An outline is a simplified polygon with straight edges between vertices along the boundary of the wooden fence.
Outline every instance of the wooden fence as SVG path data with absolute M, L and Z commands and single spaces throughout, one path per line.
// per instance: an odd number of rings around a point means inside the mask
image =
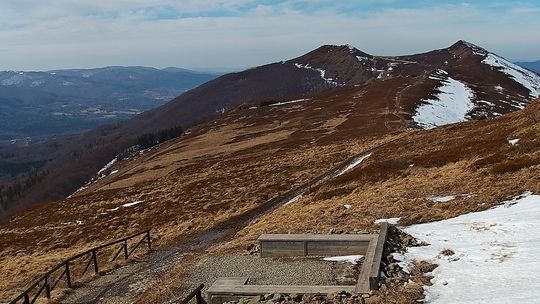
M 80 274 L 81 278 L 89 269 L 93 265 L 94 274 L 98 274 L 99 270 L 98 259 L 98 253 L 119 244 L 121 245 L 115 252 L 110 262 L 113 262 L 119 258 L 122 253 L 125 261 L 145 240 L 149 251 L 151 248 L 151 243 L 150 230 L 145 231 L 130 235 L 124 238 L 101 245 L 71 257 L 58 264 L 44 274 L 32 284 L 16 298 L 9 303 L 12 304 L 22 303 L 27 304 L 32 304 L 36 302 L 40 295 L 44 292 L 45 297 L 51 299 L 51 292 L 56 288 L 64 277 L 67 288 L 73 288 L 74 276 L 74 271 L 70 266 L 76 260 L 87 258 L 85 266 Z M 132 247 L 128 249 L 128 241 L 142 236 L 143 237 Z M 59 271 L 62 272 L 54 279 L 54 274 Z
M 204 287 L 204 284 L 201 284 L 188 295 L 182 300 L 177 303 L 181 304 L 185 304 L 189 303 L 194 297 L 196 299 L 196 303 L 199 304 L 207 304 L 207 303 L 202 296 L 202 291 Z

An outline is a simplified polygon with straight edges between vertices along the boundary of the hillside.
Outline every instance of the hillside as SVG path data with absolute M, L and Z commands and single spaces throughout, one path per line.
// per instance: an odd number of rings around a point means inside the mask
M 70 133 L 80 133 L 100 125 L 109 124 L 130 118 L 137 114 L 159 106 L 188 90 L 214 78 L 216 76 L 181 69 L 171 70 L 162 70 L 144 67 L 104 67 L 106 68 L 71 70 L 57 70 L 44 72 L 0 71 L 0 113 L 5 114 L 0 116 L 0 142 L 9 142 L 9 144 L 27 144 L 43 138 Z
M 350 64 L 327 66 L 323 76 L 321 63 L 307 63 L 300 57 L 288 63 L 278 63 L 280 69 L 303 71 L 318 81 L 322 88 L 337 87 L 321 93 L 294 99 L 277 98 L 260 98 L 234 108 L 215 119 L 188 129 L 184 137 L 172 140 L 112 165 L 101 173 L 101 178 L 70 198 L 35 208 L 22 214 L 0 229 L 3 250 L 0 254 L 3 267 L 1 275 L 17 278 L 1 288 L 11 295 L 9 290 L 26 282 L 40 270 L 60 258 L 95 244 L 146 228 L 152 228 L 158 244 L 165 246 L 188 240 L 194 235 L 221 226 L 237 232 L 235 242 L 217 245 L 216 252 L 245 248 L 261 232 L 369 228 L 377 218 L 401 217 L 401 223 L 410 224 L 446 218 L 474 210 L 482 210 L 513 195 L 528 191 L 539 191 L 534 171 L 539 162 L 537 137 L 540 120 L 538 102 L 521 111 L 493 118 L 434 128 L 437 122 L 425 126 L 414 120 L 418 107 L 439 95 L 437 88 L 451 77 L 462 84 L 476 73 L 486 74 L 482 79 L 495 79 L 505 89 L 502 95 L 493 83 L 482 86 L 493 96 L 494 111 L 483 116 L 497 116 L 524 106 L 535 93 L 506 76 L 508 72 L 481 63 L 489 56 L 460 42 L 449 49 L 409 57 L 373 59 L 373 65 L 400 62 L 405 66 L 382 75 L 371 68 L 348 77 L 331 74 L 345 73 Z M 265 202 L 331 169 L 356 153 L 372 153 L 358 166 L 269 214 L 265 214 Z M 242 72 L 211 82 L 187 94 L 201 94 L 221 81 L 242 80 Z M 356 52 L 345 46 L 329 48 L 337 53 L 336 62 L 356 58 Z M 448 66 L 443 74 L 437 64 L 455 56 L 471 61 Z M 246 227 L 236 226 L 244 214 L 258 215 L 258 221 Z M 475 117 L 475 109 L 483 104 L 474 98 L 468 98 L 474 106 L 470 115 L 456 116 L 458 121 Z M 403 62 L 422 59 L 429 68 L 426 72 Z M 271 65 L 245 72 L 256 76 L 275 69 Z M 449 203 L 439 204 L 433 201 L 437 196 L 455 196 Z M 360 85 L 362 74 L 373 72 L 371 79 Z M 480 96 L 479 83 L 471 80 L 470 86 Z M 156 119 L 161 111 L 140 115 Z M 453 105 L 444 98 L 437 98 L 447 106 Z M 317 51 L 326 55 L 330 50 L 324 48 Z M 165 107 L 171 109 L 178 105 L 173 102 Z M 470 68 L 475 61 L 477 70 Z
M 381 123 L 388 129 L 427 128 L 462 121 L 496 116 L 523 108 L 540 92 L 540 77 L 509 62 L 479 47 L 460 40 L 451 47 L 422 54 L 396 57 L 384 57 L 369 55 L 350 46 L 324 46 L 297 58 L 225 75 L 189 91 L 160 107 L 143 113 L 124 123 L 103 127 L 74 138 L 39 148 L 48 153 L 38 153 L 34 147 L 16 153 L 4 152 L 8 155 L 33 155 L 31 160 L 42 164 L 40 170 L 47 173 L 39 183 L 25 191 L 14 201 L 4 206 L 4 218 L 8 214 L 35 204 L 65 197 L 84 184 L 113 158 L 135 144 L 139 136 L 181 126 L 185 128 L 219 115 L 225 111 L 247 102 L 265 104 L 274 102 L 303 99 L 325 91 L 339 91 L 356 90 L 358 96 L 365 93 L 368 105 L 388 114 Z M 388 92 L 383 97 L 379 89 Z

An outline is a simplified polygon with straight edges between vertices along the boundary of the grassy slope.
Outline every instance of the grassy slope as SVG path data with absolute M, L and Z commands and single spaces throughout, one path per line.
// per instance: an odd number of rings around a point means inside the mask
M 540 178 L 538 174 L 540 159 L 540 103 L 538 102 L 523 110 L 495 119 L 458 124 L 427 131 L 411 133 L 383 148 L 375 151 L 372 156 L 355 169 L 324 185 L 294 203 L 279 209 L 239 233 L 237 239 L 225 248 L 232 248 L 253 242 L 261 232 L 300 232 L 310 230 L 324 231 L 332 227 L 345 230 L 357 228 L 373 228 L 375 219 L 401 217 L 400 223 L 405 225 L 449 218 L 468 212 L 483 210 L 511 196 L 520 194 L 526 191 L 540 192 Z M 446 203 L 435 203 L 429 200 L 429 196 L 459 195 L 468 194 Z M 516 146 L 511 145 L 507 140 L 520 138 Z M 344 204 L 354 205 L 349 209 L 343 208 Z
M 212 228 L 220 222 L 242 213 L 322 173 L 354 154 L 404 136 L 374 153 L 362 166 L 317 189 L 297 202 L 279 209 L 238 233 L 235 241 L 215 250 L 220 251 L 242 248 L 253 241 L 260 232 L 322 230 L 332 227 L 343 229 L 372 227 L 374 218 L 401 216 L 406 223 L 434 220 L 488 207 L 490 203 L 525 190 L 539 191 L 534 171 L 538 167 L 528 167 L 514 173 L 494 173 L 493 168 L 505 163 L 507 158 L 530 156 L 533 164 L 538 158 L 538 106 L 494 120 L 462 124 L 429 131 L 413 131 L 409 129 L 407 117 L 399 111 L 399 103 L 406 106 L 426 89 L 418 79 L 398 77 L 369 85 L 365 88 L 351 88 L 320 95 L 312 101 L 284 106 L 253 109 L 241 107 L 213 121 L 191 130 L 187 137 L 166 143 L 133 159 L 117 164 L 118 173 L 108 176 L 72 198 L 30 210 L 0 229 L 0 276 L 14 279 L 0 283 L 0 298 L 12 296 L 34 277 L 58 260 L 92 246 L 151 226 L 160 246 L 166 246 L 192 234 Z M 441 205 L 430 204 L 424 197 L 433 194 L 456 194 L 471 193 L 472 197 Z M 136 200 L 145 200 L 142 204 L 113 211 L 108 210 Z M 507 138 L 521 137 L 520 145 L 514 147 L 508 145 Z M 82 220 L 82 225 L 62 224 Z M 350 204 L 354 207 L 346 210 L 342 204 Z

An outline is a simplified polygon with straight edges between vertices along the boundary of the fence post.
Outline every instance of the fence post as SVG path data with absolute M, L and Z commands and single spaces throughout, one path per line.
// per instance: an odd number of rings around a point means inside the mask
M 98 270 L 97 257 L 96 251 L 94 248 L 92 251 L 92 258 L 94 266 L 95 274 L 98 274 Z
M 199 289 L 197 293 L 196 294 L 196 300 L 197 304 L 207 304 L 207 303 L 202 296 L 202 289 Z
M 45 290 L 46 296 L 49 300 L 51 297 L 51 293 L 50 286 L 48 280 L 50 278 L 46 277 L 44 282 L 45 286 Z
M 72 288 L 71 274 L 70 273 L 69 261 L 68 259 L 65 263 L 66 276 L 66 280 L 68 288 Z
M 146 233 L 147 242 L 149 251 L 151 250 L 151 242 L 150 231 L 149 229 Z
M 124 240 L 124 246 L 123 244 L 124 250 L 124 252 L 125 260 L 129 259 L 128 258 L 128 247 L 127 240 L 128 239 Z

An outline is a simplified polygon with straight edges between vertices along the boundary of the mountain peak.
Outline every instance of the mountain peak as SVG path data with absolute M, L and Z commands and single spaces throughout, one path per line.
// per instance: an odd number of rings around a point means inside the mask
M 485 49 L 479 46 L 464 40 L 459 40 L 451 46 L 448 48 L 451 50 L 467 50 L 471 51 L 476 55 L 480 55 L 484 56 L 488 54 L 489 52 Z
M 373 56 L 361 51 L 354 47 L 350 45 L 346 44 L 347 45 L 323 45 L 299 57 L 290 61 L 297 62 L 306 63 L 313 62 L 326 61 L 338 58 L 345 58 L 349 57 L 355 60 L 360 57 L 365 58 L 373 58 Z

